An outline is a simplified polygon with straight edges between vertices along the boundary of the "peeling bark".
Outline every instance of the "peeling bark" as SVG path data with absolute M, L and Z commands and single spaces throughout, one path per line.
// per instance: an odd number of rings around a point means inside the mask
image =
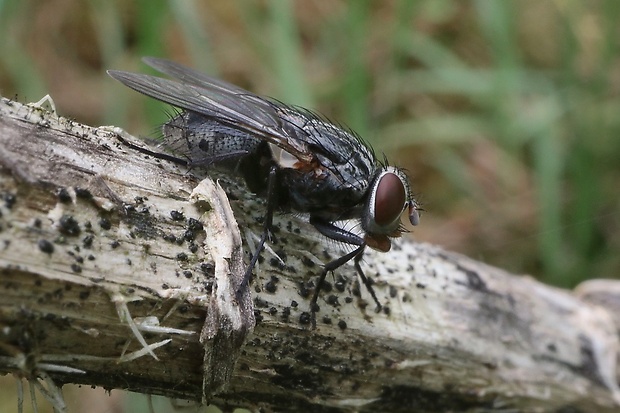
M 200 176 L 131 149 L 122 142 L 143 145 L 118 129 L 89 127 L 59 117 L 40 108 L 2 99 L 0 110 L 0 372 L 64 383 L 78 383 L 200 401 L 206 399 L 222 407 L 241 406 L 263 411 L 454 411 L 483 410 L 612 412 L 619 410 L 618 368 L 618 311 L 619 283 L 608 280 L 602 295 L 584 287 L 576 293 L 546 286 L 527 276 L 516 276 L 431 245 L 402 240 L 387 254 L 368 252 L 363 264 L 385 309 L 378 314 L 350 265 L 338 270 L 330 282 L 331 289 L 321 293 L 316 330 L 309 325 L 309 297 L 322 263 L 342 253 L 342 246 L 327 242 L 301 218 L 281 214 L 275 217 L 275 240 L 264 253 L 251 288 L 246 297 L 236 300 L 231 292 L 260 230 L 264 205 L 232 177 L 214 175 L 227 193 L 244 243 L 242 255 L 233 220 L 225 219 L 229 205 L 213 183 L 200 183 Z

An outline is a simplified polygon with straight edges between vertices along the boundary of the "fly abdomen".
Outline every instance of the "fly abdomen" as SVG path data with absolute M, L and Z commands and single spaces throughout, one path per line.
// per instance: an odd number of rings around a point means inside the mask
M 173 117 L 162 126 L 163 142 L 160 146 L 178 156 L 188 159 L 191 166 L 206 166 L 228 160 L 233 160 L 255 152 L 262 141 L 246 132 L 225 124 L 220 121 L 192 112 L 183 112 Z

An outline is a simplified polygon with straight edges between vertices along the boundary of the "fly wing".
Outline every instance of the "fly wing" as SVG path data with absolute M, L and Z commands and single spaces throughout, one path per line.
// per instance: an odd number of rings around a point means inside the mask
M 143 57 L 142 61 L 159 72 L 165 74 L 186 84 L 190 84 L 195 86 L 209 88 L 217 88 L 224 92 L 235 93 L 239 95 L 251 95 L 251 93 L 235 85 L 219 79 L 210 76 L 183 65 L 177 63 L 171 60 L 153 57 Z M 257 97 L 259 101 L 264 101 Z
M 309 163 L 315 158 L 306 144 L 296 136 L 300 131 L 281 119 L 278 113 L 276 105 L 236 86 L 210 77 L 173 63 L 156 59 L 149 61 L 156 69 L 182 80 L 184 83 L 148 75 L 119 71 L 109 70 L 108 74 L 125 85 L 141 93 L 177 107 L 215 119 L 231 127 L 247 132 L 260 139 L 278 146 L 304 163 Z

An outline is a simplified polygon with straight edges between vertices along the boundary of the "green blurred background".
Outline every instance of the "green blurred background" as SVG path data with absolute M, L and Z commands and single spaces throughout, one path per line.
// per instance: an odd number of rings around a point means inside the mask
M 148 135 L 166 119 L 165 106 L 122 87 L 104 74 L 109 68 L 148 72 L 139 56 L 164 56 L 218 76 L 255 92 L 315 109 L 355 129 L 392 163 L 406 167 L 425 210 L 413 236 L 416 240 L 435 243 L 513 272 L 530 274 L 545 282 L 569 288 L 588 278 L 617 278 L 620 270 L 619 191 L 620 183 L 620 1 L 614 0 L 479 0 L 305 1 L 89 0 L 0 0 L 0 95 L 33 102 L 50 93 L 60 114 L 92 125 L 115 124 L 135 134 Z

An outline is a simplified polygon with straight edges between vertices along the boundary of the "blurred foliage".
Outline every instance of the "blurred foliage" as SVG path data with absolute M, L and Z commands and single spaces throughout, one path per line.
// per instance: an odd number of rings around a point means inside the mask
M 255 92 L 313 108 L 355 129 L 395 164 L 408 168 L 412 183 L 426 210 L 414 235 L 417 240 L 433 242 L 518 273 L 528 273 L 544 281 L 567 288 L 587 278 L 616 278 L 620 272 L 619 189 L 620 137 L 620 4 L 617 0 L 495 1 L 481 0 L 283 1 L 113 0 L 0 0 L 0 94 L 31 102 L 50 92 L 61 114 L 91 124 L 117 124 L 136 134 L 148 134 L 167 118 L 163 106 L 115 83 L 104 74 L 107 68 L 149 72 L 138 58 L 145 55 L 164 56 L 221 77 Z

